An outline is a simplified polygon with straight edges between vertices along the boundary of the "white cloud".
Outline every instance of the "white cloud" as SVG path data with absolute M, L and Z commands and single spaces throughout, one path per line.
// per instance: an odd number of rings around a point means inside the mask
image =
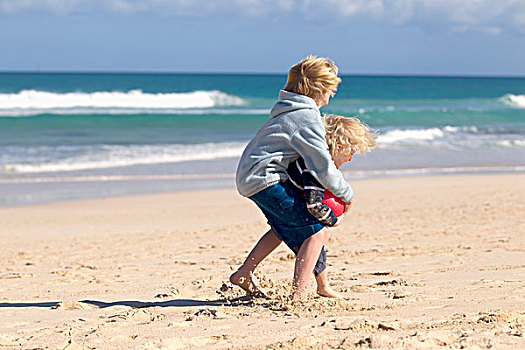
M 109 12 L 124 15 L 143 13 L 150 13 L 162 16 L 191 16 L 198 17 L 220 15 L 233 17 L 266 18 L 275 19 L 292 16 L 306 20 L 317 18 L 324 20 L 356 20 L 395 25 L 413 25 L 423 27 L 427 25 L 438 26 L 450 31 L 478 31 L 487 33 L 498 34 L 504 29 L 509 27 L 525 31 L 525 0 L 0 0 L 0 12 L 11 14 L 30 10 L 63 15 L 70 13 L 101 12 Z
M 403 24 L 410 20 L 410 19 L 414 17 L 415 13 L 415 5 L 413 0 L 406 0 L 402 1 L 396 1 L 392 3 L 390 8 L 391 14 L 391 20 L 396 24 Z
M 439 25 L 451 31 L 476 31 L 494 34 L 499 34 L 505 26 L 525 30 L 525 0 L 400 0 L 375 0 L 371 1 L 355 0 L 345 0 L 341 1 L 325 0 L 320 2 L 336 3 L 339 14 L 348 17 L 362 17 L 368 15 L 370 19 L 378 19 L 382 22 L 398 25 L 409 24 L 423 27 L 427 25 Z
M 512 22 L 514 26 L 519 28 L 522 30 L 521 31 L 525 32 L 525 5 L 524 0 L 520 5 L 513 9 L 512 13 L 510 17 Z
M 84 0 L 13 0 L 0 0 L 0 11 L 6 13 L 14 13 L 29 10 L 48 12 L 56 14 L 66 14 L 75 11 L 85 11 L 88 6 L 89 8 L 89 2 Z
M 131 14 L 144 11 L 148 9 L 147 4 L 142 2 L 133 2 L 122 0 L 112 0 L 107 2 L 108 8 L 118 13 Z
M 378 15 L 382 14 L 383 10 L 383 0 L 326 0 L 324 1 L 319 1 L 320 6 L 324 6 L 329 5 L 334 6 L 338 10 L 341 15 L 346 17 L 351 16 L 366 14 Z
M 463 0 L 455 2 L 448 0 L 424 0 L 421 6 L 421 10 L 429 20 L 431 16 L 438 16 L 447 22 L 456 30 L 468 31 L 471 30 L 479 30 L 485 32 L 498 32 L 497 28 L 504 23 L 502 21 L 506 10 L 513 6 L 516 0 L 500 0 L 496 1 L 486 0 Z

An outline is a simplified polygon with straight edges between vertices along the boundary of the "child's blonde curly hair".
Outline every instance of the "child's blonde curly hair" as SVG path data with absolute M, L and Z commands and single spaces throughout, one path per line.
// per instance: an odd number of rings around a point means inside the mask
M 370 151 L 370 149 L 376 145 L 377 132 L 355 117 L 347 117 L 336 115 L 326 114 L 323 116 L 323 120 L 326 131 L 326 138 L 329 148 L 330 154 L 334 157 L 335 153 L 338 149 L 342 150 L 345 154 L 354 153 L 363 154 Z
M 339 70 L 336 65 L 328 58 L 309 55 L 301 61 L 294 65 L 290 68 L 286 84 L 284 90 L 307 96 L 315 100 L 319 99 L 324 94 L 329 93 L 333 97 L 341 80 L 337 75 Z

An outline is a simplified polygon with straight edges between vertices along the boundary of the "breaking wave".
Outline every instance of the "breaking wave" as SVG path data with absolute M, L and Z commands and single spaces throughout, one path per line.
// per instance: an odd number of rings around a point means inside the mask
M 198 91 L 179 93 L 147 93 L 140 90 L 131 90 L 126 92 L 110 91 L 102 91 L 89 93 L 79 92 L 60 93 L 32 90 L 23 90 L 17 93 L 6 93 L 0 94 L 0 115 L 7 116 L 25 115 L 39 113 L 47 113 L 74 112 L 80 110 L 82 114 L 95 113 L 99 110 L 117 112 L 119 108 L 126 111 L 135 110 L 144 110 L 161 111 L 165 109 L 177 110 L 182 109 L 239 106 L 245 105 L 245 101 L 239 97 L 215 90 L 211 91 Z
M 507 94 L 502 97 L 499 99 L 505 103 L 505 104 L 515 108 L 525 108 L 525 95 L 524 95 Z
M 112 168 L 139 165 L 171 163 L 206 160 L 235 157 L 240 157 L 246 144 L 242 142 L 226 142 L 224 143 L 207 143 L 192 145 L 133 145 L 129 146 L 115 145 L 69 146 L 52 147 L 46 146 L 32 148 L 30 153 L 34 155 L 27 163 L 10 162 L 0 167 L 0 171 L 8 174 L 21 173 L 40 173 Z M 25 150 L 17 150 L 12 147 L 6 151 L 12 154 L 20 153 Z

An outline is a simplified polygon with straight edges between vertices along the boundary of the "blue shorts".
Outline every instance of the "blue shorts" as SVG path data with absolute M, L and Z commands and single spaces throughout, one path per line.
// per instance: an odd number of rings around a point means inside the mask
M 288 182 L 280 182 L 257 193 L 249 198 L 254 201 L 264 214 L 273 230 L 280 239 L 291 249 L 297 251 L 299 246 L 309 237 L 323 229 L 324 227 L 317 219 L 308 212 L 303 195 L 297 191 Z

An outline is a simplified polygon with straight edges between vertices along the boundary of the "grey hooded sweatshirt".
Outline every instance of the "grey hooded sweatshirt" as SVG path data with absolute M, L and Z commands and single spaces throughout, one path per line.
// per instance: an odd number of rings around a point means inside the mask
M 242 196 L 249 197 L 277 183 L 286 181 L 288 177 L 286 170 L 290 163 L 301 157 L 312 174 L 323 186 L 345 202 L 350 202 L 353 197 L 353 191 L 350 185 L 344 179 L 342 174 L 336 167 L 331 157 L 325 137 L 325 130 L 317 103 L 311 98 L 303 95 L 281 90 L 279 94 L 279 100 L 270 112 L 271 117 L 258 131 L 254 137 L 248 144 L 242 155 L 237 168 L 236 177 L 237 189 Z

